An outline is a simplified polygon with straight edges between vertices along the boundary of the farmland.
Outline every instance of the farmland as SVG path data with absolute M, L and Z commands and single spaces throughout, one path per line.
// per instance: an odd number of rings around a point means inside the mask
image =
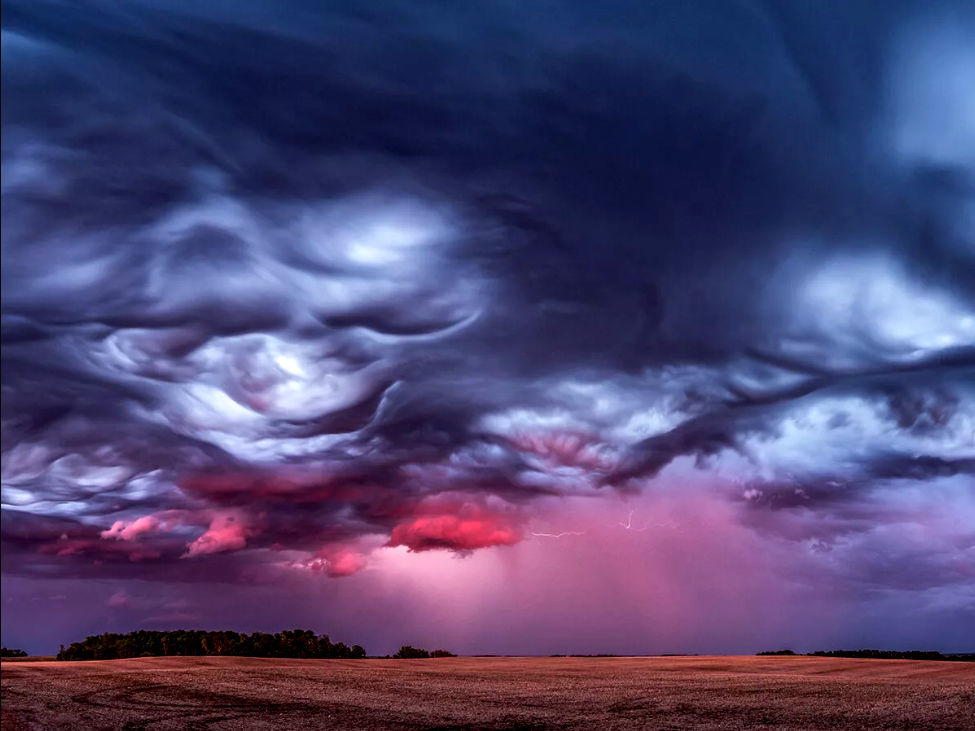
M 975 663 L 795 657 L 690 656 L 623 658 L 450 658 L 431 660 L 301 660 L 225 657 L 148 658 L 81 662 L 4 662 L 2 669 L 2 728 L 7 729 L 64 727 L 119 728 L 333 728 L 337 729 L 412 728 L 742 728 L 972 728 L 975 723 Z

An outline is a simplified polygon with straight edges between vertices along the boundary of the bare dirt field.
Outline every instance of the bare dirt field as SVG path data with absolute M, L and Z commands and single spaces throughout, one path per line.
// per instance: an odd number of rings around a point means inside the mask
M 475 728 L 708 729 L 793 728 L 797 729 L 900 728 L 975 729 L 975 667 L 974 663 L 786 657 L 546 658 L 453 658 L 429 660 L 306 660 L 204 657 L 196 658 L 146 658 L 114 661 L 2 663 L 2 729 L 90 728 L 355 729 Z

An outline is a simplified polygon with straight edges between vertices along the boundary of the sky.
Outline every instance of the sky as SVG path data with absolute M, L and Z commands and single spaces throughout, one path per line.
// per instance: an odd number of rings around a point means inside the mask
M 10 2 L 2 20 L 2 643 L 42 654 L 92 633 L 182 627 L 264 632 L 303 626 L 384 655 L 405 643 L 466 653 L 725 653 L 865 647 L 975 652 L 975 102 L 975 6 L 968 2 L 675 1 L 430 3 L 420 2 Z

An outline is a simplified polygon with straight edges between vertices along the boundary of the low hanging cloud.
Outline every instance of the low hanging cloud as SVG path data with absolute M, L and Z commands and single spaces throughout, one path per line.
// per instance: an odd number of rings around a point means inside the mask
M 247 537 L 250 529 L 245 523 L 242 515 L 231 513 L 215 514 L 205 531 L 188 545 L 186 556 L 191 557 L 216 553 L 242 550 L 247 544 Z
M 130 523 L 120 520 L 114 522 L 111 527 L 101 532 L 101 538 L 115 538 L 121 540 L 132 540 L 153 532 L 158 528 L 160 523 L 158 519 L 152 516 L 144 516 L 131 521 Z
M 517 518 L 510 509 L 464 501 L 454 497 L 440 499 L 420 505 L 409 518 L 393 526 L 389 546 L 404 546 L 414 552 L 442 549 L 465 551 L 496 546 L 511 545 L 521 540 L 522 532 Z

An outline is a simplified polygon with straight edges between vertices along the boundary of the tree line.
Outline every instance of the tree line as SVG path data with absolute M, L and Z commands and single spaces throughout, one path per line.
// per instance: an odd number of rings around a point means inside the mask
M 429 651 L 407 645 L 404 645 L 391 657 L 395 659 L 415 659 L 432 658 L 455 657 L 456 655 L 446 650 L 440 649 Z
M 13 649 L 2 647 L 0 650 L 0 657 L 9 658 L 27 657 L 27 653 L 23 650 L 19 649 Z
M 311 630 L 294 629 L 271 634 L 257 632 L 249 634 L 226 631 L 181 630 L 169 631 L 137 631 L 124 634 L 108 633 L 90 636 L 61 649 L 57 656 L 57 660 L 98 660 L 130 658 L 148 656 L 204 656 L 208 655 L 231 656 L 306 658 L 344 658 L 353 659 L 365 657 L 366 651 L 359 645 L 348 646 L 342 642 L 332 643 L 327 635 L 317 635 Z
M 845 650 L 817 651 L 806 654 L 806 656 L 825 657 L 887 659 L 938 660 L 967 661 L 975 661 L 975 654 L 971 653 L 944 654 L 937 651 L 894 651 L 871 649 L 861 649 L 857 650 Z M 795 651 L 785 649 L 784 650 L 764 651 L 756 654 L 760 655 L 777 655 L 796 656 Z

